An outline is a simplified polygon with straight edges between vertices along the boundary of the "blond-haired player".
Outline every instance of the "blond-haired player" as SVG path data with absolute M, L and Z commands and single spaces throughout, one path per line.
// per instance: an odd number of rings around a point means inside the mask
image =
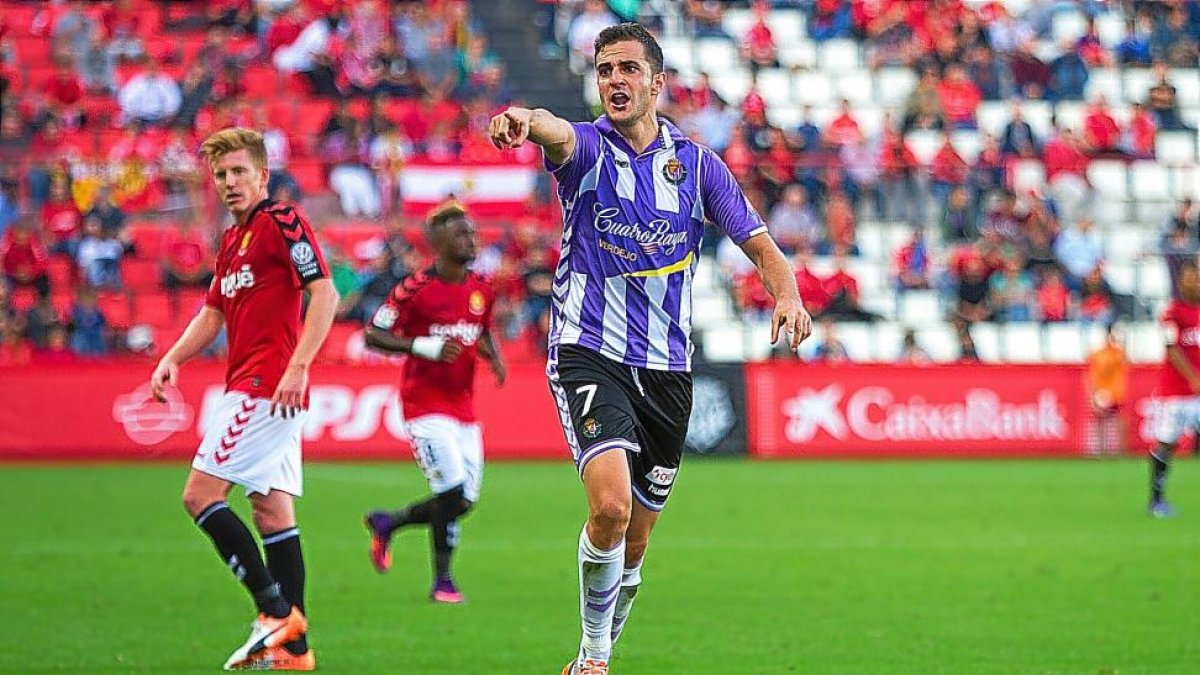
M 248 639 L 226 660 L 225 669 L 313 670 L 316 662 L 306 642 L 307 622 L 303 612 L 305 571 L 292 499 L 302 493 L 301 432 L 305 416 L 310 366 L 331 326 L 338 297 L 310 226 L 294 206 L 267 199 L 268 170 L 263 135 L 248 129 L 228 128 L 211 135 L 201 146 L 220 199 L 235 221 L 225 232 L 205 304 L 150 376 L 155 395 L 161 399 L 165 386 L 177 384 L 180 366 L 200 352 L 226 327 L 228 343 L 227 390 L 204 435 L 183 490 L 183 506 L 211 539 L 224 562 L 251 594 L 259 611 Z M 251 503 L 254 522 L 266 551 L 265 562 L 249 529 L 225 502 L 234 484 L 244 488 Z M 302 295 L 310 293 L 307 315 L 301 318 Z

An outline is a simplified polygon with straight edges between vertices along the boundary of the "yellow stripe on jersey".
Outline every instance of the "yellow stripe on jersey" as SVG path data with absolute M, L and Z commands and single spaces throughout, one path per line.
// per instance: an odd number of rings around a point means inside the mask
M 674 273 L 682 271 L 691 266 L 694 258 L 694 252 L 689 252 L 685 258 L 678 262 L 668 266 L 656 269 L 632 272 L 621 275 L 627 277 L 654 277 L 667 276 Z

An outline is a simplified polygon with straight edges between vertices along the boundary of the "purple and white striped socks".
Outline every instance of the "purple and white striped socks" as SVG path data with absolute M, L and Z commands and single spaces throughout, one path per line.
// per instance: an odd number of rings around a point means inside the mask
M 630 613 L 641 583 L 641 562 L 639 561 L 635 567 L 623 569 L 618 597 L 615 605 L 611 631 L 611 640 L 614 646 L 620 636 Z
M 623 575 L 625 544 L 624 538 L 612 549 L 602 550 L 593 545 L 588 536 L 586 526 L 580 536 L 578 553 L 580 588 L 580 608 L 583 633 L 580 648 L 580 658 L 608 660 L 611 656 L 613 619 Z

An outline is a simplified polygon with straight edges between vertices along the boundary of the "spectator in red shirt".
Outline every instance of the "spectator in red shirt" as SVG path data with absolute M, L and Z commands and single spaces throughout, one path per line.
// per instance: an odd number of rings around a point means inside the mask
M 135 0 L 117 0 L 101 13 L 101 22 L 108 37 L 108 53 L 116 58 L 133 61 L 141 58 L 144 53 L 140 36 L 141 16 Z
M 884 135 L 884 140 L 880 156 L 880 183 L 886 195 L 887 217 L 892 220 L 907 220 L 911 222 L 919 222 L 923 220 L 924 206 L 917 182 L 919 162 L 900 134 L 888 131 Z
M 61 325 L 55 325 L 50 328 L 47 334 L 47 341 L 45 346 L 34 350 L 32 354 L 32 363 L 39 365 L 54 365 L 71 364 L 78 360 L 69 343 L 69 336 L 65 327 Z
M 815 316 L 821 314 L 829 304 L 830 299 L 827 294 L 823 280 L 809 269 L 810 256 L 807 250 L 802 249 L 793 257 L 793 265 L 799 293 L 807 309 Z
M 1044 280 L 1037 292 L 1037 300 L 1040 318 L 1042 322 L 1061 322 L 1068 320 L 1070 297 L 1069 291 L 1060 274 L 1057 270 L 1049 269 L 1044 272 Z
M 756 72 L 761 68 L 771 68 L 778 67 L 777 50 L 773 35 L 766 23 L 767 3 L 759 1 L 754 3 L 753 11 L 755 20 L 746 34 L 743 38 L 740 48 L 741 56 L 748 64 L 752 72 Z
M 855 142 L 862 134 L 859 124 L 852 114 L 850 102 L 846 99 L 842 99 L 840 106 L 840 114 L 828 124 L 825 130 L 826 143 L 836 148 L 846 143 Z
M 924 239 L 924 230 L 920 227 L 915 227 L 909 242 L 897 250 L 893 260 L 895 285 L 898 291 L 929 288 L 929 254 Z
M 941 205 L 945 204 L 954 188 L 960 185 L 965 184 L 970 168 L 954 145 L 950 133 L 943 132 L 943 143 L 934 157 L 930 170 L 932 183 L 931 188 L 936 204 Z
M 753 272 L 738 276 L 735 282 L 735 293 L 738 305 L 746 321 L 755 321 L 769 318 L 773 312 L 774 301 L 771 295 L 767 291 L 758 274 Z
M 23 334 L 22 327 L 19 321 L 14 318 L 0 314 L 0 366 L 13 366 L 28 365 L 32 358 L 32 344 Z
M 752 179 L 755 163 L 753 153 L 746 140 L 743 127 L 740 123 L 734 130 L 729 143 L 723 154 L 723 158 L 735 178 L 742 185 Z
M 830 276 L 823 280 L 822 285 L 829 302 L 822 314 L 822 318 L 832 317 L 852 321 L 877 321 L 879 316 L 863 310 L 861 306 L 857 279 L 847 269 L 847 248 L 839 247 L 834 253 L 835 270 Z
M 1046 144 L 1043 154 L 1047 184 L 1051 195 L 1059 208 L 1060 221 L 1065 225 L 1073 224 L 1090 192 L 1086 177 L 1086 172 L 1089 159 L 1080 149 L 1078 139 L 1070 129 L 1063 129 Z
M 1099 37 L 1094 17 L 1088 19 L 1086 32 L 1076 43 L 1075 48 L 1081 57 L 1090 68 L 1109 68 L 1114 66 L 1113 56 L 1108 51 Z
M 64 59 L 58 59 L 50 76 L 42 85 L 42 90 L 45 95 L 51 113 L 55 115 L 69 128 L 77 128 L 84 123 L 81 102 L 85 93 L 82 81 L 75 73 L 69 61 Z
M 59 174 L 51 180 L 48 200 L 43 204 L 41 213 L 43 230 L 50 252 L 56 254 L 64 254 L 74 258 L 81 235 L 82 215 L 70 193 L 67 179 Z
M 24 219 L 11 228 L 0 241 L 0 267 L 9 284 L 15 287 L 33 287 L 42 298 L 48 297 L 50 292 L 50 282 L 48 272 L 49 254 L 41 242 L 33 225 L 28 219 Z
M 952 64 L 947 68 L 946 76 L 938 86 L 938 94 L 944 116 L 948 126 L 955 129 L 977 129 L 976 112 L 982 99 L 979 89 L 967 78 L 965 69 L 960 64 Z
M 1132 157 L 1138 159 L 1153 159 L 1155 152 L 1155 143 L 1158 126 L 1154 117 L 1143 103 L 1134 101 L 1130 120 L 1123 135 L 1122 142 L 1123 149 Z
M 1109 111 L 1105 97 L 1101 94 L 1089 108 L 1088 113 L 1085 118 L 1083 135 L 1085 147 L 1092 156 L 1121 154 L 1119 146 L 1121 131 L 1116 121 Z
M 1050 67 L 1036 56 L 1035 52 L 1036 42 L 1031 38 L 1023 43 L 1018 50 L 1010 58 L 1010 66 L 1014 82 L 1019 93 L 1028 99 L 1044 99 L 1050 86 L 1051 76 Z

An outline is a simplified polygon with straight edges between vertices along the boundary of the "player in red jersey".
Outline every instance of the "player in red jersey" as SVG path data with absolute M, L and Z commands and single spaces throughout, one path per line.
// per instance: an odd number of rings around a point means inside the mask
M 261 133 L 233 127 L 213 134 L 202 145 L 219 197 L 236 221 L 224 233 L 206 303 L 154 370 L 150 380 L 156 397 L 162 399 L 165 386 L 178 384 L 179 367 L 197 354 L 226 327 L 229 351 L 225 394 L 197 452 L 183 492 L 184 507 L 214 543 L 223 561 L 252 594 L 259 612 L 247 641 L 228 658 L 225 669 L 312 670 L 316 662 L 306 642 L 307 621 L 303 613 L 305 572 L 292 500 L 302 492 L 300 440 L 307 405 L 308 369 L 330 329 L 338 298 L 309 224 L 292 205 L 268 201 L 266 150 Z M 251 532 L 225 502 L 234 484 L 244 487 L 251 503 L 254 522 L 266 551 L 265 563 Z M 311 294 L 301 330 L 302 292 Z
M 479 498 L 483 465 L 482 435 L 474 412 L 473 393 L 476 355 L 488 362 L 499 386 L 506 380 L 506 368 L 490 330 L 495 295 L 492 285 L 466 267 L 477 255 L 476 229 L 460 206 L 452 203 L 438 209 L 428 218 L 426 235 L 436 255 L 436 264 L 398 284 L 387 301 L 379 308 L 366 332 L 366 344 L 386 352 L 406 352 L 400 396 L 416 459 L 427 479 L 433 495 L 396 512 L 372 511 L 364 519 L 371 534 L 371 560 L 381 574 L 391 566 L 389 544 L 394 531 L 417 523 L 430 526 L 434 559 L 434 582 L 429 596 L 436 602 L 460 603 L 463 599 L 451 576 L 451 558 L 457 545 L 457 524 Z
M 1166 340 L 1166 360 L 1162 367 L 1158 391 L 1160 401 L 1156 432 L 1157 448 L 1150 454 L 1151 472 L 1151 493 L 1149 511 L 1152 516 L 1162 518 L 1174 515 L 1174 510 L 1163 496 L 1169 462 L 1180 437 L 1187 429 L 1200 429 L 1200 272 L 1194 259 L 1183 262 L 1178 272 L 1177 283 L 1179 298 L 1171 301 L 1162 318 Z

